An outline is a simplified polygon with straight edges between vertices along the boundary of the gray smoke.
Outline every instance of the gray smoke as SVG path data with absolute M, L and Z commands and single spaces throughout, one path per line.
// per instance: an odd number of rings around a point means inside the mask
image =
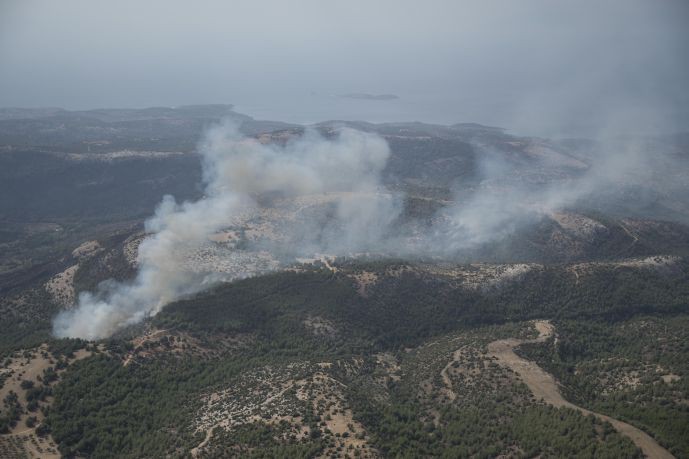
M 146 223 L 146 231 L 153 234 L 141 243 L 138 256 L 139 270 L 137 277 L 131 282 L 103 284 L 97 293 L 81 293 L 76 308 L 59 313 L 54 322 L 54 332 L 57 337 L 105 338 L 118 330 L 157 313 L 170 301 L 206 288 L 217 279 L 217 275 L 191 272 L 185 268 L 187 255 L 207 242 L 210 236 L 232 223 L 237 216 L 258 209 L 257 196 L 273 194 L 288 198 L 325 193 L 332 198 L 332 213 L 325 228 L 306 221 L 295 225 L 287 240 L 300 242 L 290 250 L 297 254 L 319 251 L 338 254 L 373 247 L 385 231 L 386 226 L 398 216 L 400 207 L 396 198 L 383 190 L 378 179 L 389 155 L 387 143 L 378 136 L 349 129 L 340 129 L 335 139 L 329 140 L 311 131 L 283 146 L 262 144 L 257 140 L 241 136 L 235 126 L 227 124 L 210 130 L 200 148 L 203 157 L 206 197 L 195 202 L 178 203 L 168 195 Z M 253 273 L 245 271 L 234 276 L 242 277 Z
M 613 136 L 604 131 L 588 152 L 563 156 L 560 151 L 547 150 L 543 156 L 526 167 L 516 165 L 505 159 L 505 154 L 495 154 L 487 146 L 478 145 L 481 180 L 476 188 L 467 193 L 464 189 L 456 193 L 452 205 L 440 212 L 445 222 L 436 228 L 436 234 L 432 244 L 457 252 L 498 241 L 529 225 L 564 209 L 605 209 L 621 203 L 628 209 L 638 209 L 639 216 L 647 210 L 642 208 L 649 203 L 636 201 L 628 194 L 642 191 L 666 199 L 671 198 L 686 202 L 689 165 L 686 158 L 675 157 L 663 144 L 648 137 Z M 539 174 L 542 170 L 551 171 L 550 177 L 543 178 Z M 564 172 L 559 176 L 552 171 L 558 168 Z
M 139 246 L 139 273 L 132 282 L 102 284 L 96 293 L 81 293 L 76 308 L 60 313 L 53 322 L 56 337 L 102 338 L 159 312 L 167 303 L 199 291 L 220 280 L 226 281 L 258 274 L 261 270 L 236 258 L 237 271 L 223 275 L 210 269 L 189 270 L 189 256 L 209 243 L 211 236 L 228 228 L 247 228 L 248 216 L 264 215 L 262 235 L 247 242 L 249 251 L 262 251 L 282 259 L 311 258 L 319 254 L 340 255 L 371 253 L 401 256 L 437 256 L 448 258 L 500 240 L 543 217 L 624 186 L 639 186 L 658 180 L 653 174 L 663 173 L 669 190 L 681 183 L 686 188 L 686 167 L 665 154 L 648 155 L 652 147 L 634 139 L 601 142 L 587 154 L 571 155 L 541 146 L 532 152 L 532 163 L 516 165 L 503 152 L 493 151 L 489 145 L 478 145 L 481 181 L 473 189 L 459 188 L 453 203 L 436 213 L 431 227 L 414 234 L 399 229 L 403 198 L 384 188 L 381 177 L 390 153 L 387 143 L 377 135 L 344 128 L 338 130 L 334 138 L 325 138 L 312 130 L 285 142 L 266 143 L 240 135 L 236 126 L 225 124 L 209 130 L 200 146 L 204 169 L 205 197 L 195 202 L 178 203 L 167 195 L 145 226 L 150 236 Z M 540 170 L 552 171 L 555 165 L 567 173 L 540 178 Z M 237 250 L 225 255 L 230 258 L 241 256 Z

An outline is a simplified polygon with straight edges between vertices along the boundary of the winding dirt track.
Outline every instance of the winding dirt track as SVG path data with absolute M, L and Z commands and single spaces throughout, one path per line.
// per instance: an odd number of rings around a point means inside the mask
M 442 391 L 446 394 L 450 401 L 456 400 L 457 396 L 456 392 L 454 392 L 453 387 L 452 381 L 449 374 L 450 369 L 453 363 L 461 359 L 461 352 L 463 348 L 460 348 L 454 352 L 452 356 L 452 360 L 442 369 L 441 373 L 441 377 L 443 381 L 445 387 Z
M 602 420 L 609 422 L 618 432 L 630 438 L 642 451 L 649 458 L 671 459 L 675 457 L 660 445 L 651 437 L 639 429 L 628 424 L 605 415 L 593 412 L 575 405 L 564 399 L 560 393 L 556 382 L 553 376 L 546 372 L 533 362 L 524 359 L 515 354 L 514 348 L 523 344 L 543 342 L 554 334 L 554 328 L 549 321 L 536 321 L 535 326 L 539 333 L 539 337 L 531 340 L 505 339 L 491 342 L 488 346 L 488 354 L 497 359 L 499 363 L 508 367 L 517 373 L 537 398 L 556 407 L 566 407 L 578 410 L 586 415 L 591 414 Z

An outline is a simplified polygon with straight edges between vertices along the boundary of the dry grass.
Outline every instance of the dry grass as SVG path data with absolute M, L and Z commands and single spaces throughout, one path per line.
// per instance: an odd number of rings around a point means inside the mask
M 595 270 L 601 268 L 626 268 L 645 269 L 655 271 L 662 271 L 672 267 L 682 259 L 678 256 L 666 255 L 657 255 L 646 257 L 630 258 L 616 261 L 594 262 L 578 263 L 568 267 L 568 271 L 572 273 L 578 279 L 582 276 L 591 275 L 595 274 Z
M 305 423 L 304 415 L 308 412 L 321 418 L 318 427 L 322 435 L 332 437 L 334 445 L 323 452 L 323 456 L 329 456 L 339 449 L 352 452 L 358 449 L 362 457 L 377 457 L 378 453 L 368 443 L 368 436 L 362 425 L 353 419 L 353 413 L 344 395 L 345 385 L 327 373 L 332 367 L 332 362 L 322 362 L 317 364 L 301 363 L 279 368 L 275 367 L 265 367 L 244 375 L 240 380 L 227 389 L 211 393 L 204 397 L 204 405 L 196 420 L 197 431 L 204 433 L 204 440 L 192 451 L 192 455 L 200 456 L 213 441 L 213 429 L 220 428 L 230 432 L 239 426 L 251 424 L 264 424 L 283 427 L 280 442 L 301 441 L 309 438 L 311 427 Z
M 0 457 L 58 458 L 57 446 L 50 435 L 41 437 L 36 434 L 36 429 L 44 419 L 44 414 L 40 408 L 48 408 L 52 402 L 52 398 L 48 397 L 45 401 L 39 402 L 39 408 L 33 412 L 29 412 L 26 408 L 26 394 L 28 390 L 21 387 L 22 381 L 30 381 L 37 387 L 43 384 L 42 377 L 45 371 L 56 364 L 57 360 L 48 353 L 48 347 L 44 344 L 37 348 L 17 351 L 0 371 L 6 378 L 0 392 L 0 400 L 2 400 L 11 392 L 17 393 L 22 410 L 20 418 L 9 434 L 0 435 Z M 73 357 L 64 360 L 68 365 L 93 354 L 83 349 L 76 352 Z M 35 416 L 37 420 L 37 425 L 31 428 L 26 426 L 26 420 L 31 416 Z M 65 369 L 56 371 L 59 376 Z
M 75 274 L 78 268 L 78 264 L 68 267 L 68 268 L 52 277 L 45 285 L 46 290 L 56 303 L 64 307 L 68 307 L 74 304 L 75 300 L 75 291 L 73 283 Z
M 213 340 L 213 347 L 209 347 L 205 342 L 187 333 L 176 330 L 165 330 L 153 328 L 131 340 L 133 347 L 123 358 L 123 365 L 127 366 L 135 362 L 160 356 L 173 356 L 182 357 L 191 355 L 200 358 L 210 358 L 229 353 L 250 345 L 253 341 L 253 336 L 246 334 L 239 334 L 232 336 L 223 335 L 216 336 Z
M 103 249 L 98 242 L 99 241 L 91 240 L 83 243 L 72 251 L 72 256 L 78 259 L 91 257 Z

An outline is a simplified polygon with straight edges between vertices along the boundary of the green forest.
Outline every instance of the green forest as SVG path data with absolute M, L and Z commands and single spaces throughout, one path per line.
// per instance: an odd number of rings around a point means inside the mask
M 527 387 L 505 369 L 488 361 L 460 401 L 443 401 L 439 372 L 459 343 L 473 346 L 476 362 L 486 342 L 503 336 L 530 334 L 528 319 L 551 319 L 558 331 L 556 347 L 549 343 L 525 345 L 519 350 L 561 380 L 567 399 L 643 428 L 678 457 L 687 455 L 689 412 L 679 401 L 689 399 L 687 333 L 689 284 L 684 264 L 670 276 L 642 270 L 603 269 L 573 284 L 563 266 L 552 265 L 499 288 L 476 290 L 456 288 L 442 279 L 415 270 L 399 276 L 384 276 L 398 261 L 348 265 L 336 274 L 324 269 L 277 273 L 236 282 L 170 305 L 148 324 L 173 336 L 141 347 L 155 356 L 138 358 L 123 366 L 133 347 L 128 337 L 110 339 L 102 351 L 70 366 L 53 392 L 55 400 L 45 424 L 65 455 L 97 457 L 184 457 L 205 438 L 192 424 L 205 394 L 218 391 L 263 368 L 287 369 L 297 363 L 334 362 L 326 373 L 347 387 L 342 392 L 354 420 L 365 428 L 365 439 L 379 454 L 389 457 L 492 457 L 506 453 L 521 457 L 571 457 L 572 450 L 580 457 L 640 457 L 636 446 L 606 423 L 566 408 L 556 409 L 533 400 Z M 354 457 L 363 453 L 342 446 L 344 438 L 322 429 L 325 417 L 295 399 L 288 411 L 313 433 L 298 439 L 277 424 L 255 422 L 230 430 L 216 429 L 207 454 L 216 456 L 305 457 L 338 450 Z M 380 272 L 380 281 L 363 297 L 347 274 L 363 270 Z M 380 353 L 389 353 L 400 361 L 400 377 L 381 382 Z M 632 369 L 639 374 L 630 387 L 617 387 L 600 375 Z M 304 322 L 313 315 L 328 321 L 335 330 L 326 334 L 310 333 Z M 176 353 L 155 351 L 174 348 L 175 343 L 187 352 Z M 245 343 L 227 344 L 235 336 L 245 336 Z M 421 395 L 418 388 L 427 379 L 430 389 Z

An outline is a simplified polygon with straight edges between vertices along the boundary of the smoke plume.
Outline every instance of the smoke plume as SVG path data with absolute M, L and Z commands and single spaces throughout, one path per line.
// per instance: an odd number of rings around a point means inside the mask
M 526 163 L 515 164 L 504 151 L 494 151 L 490 145 L 474 144 L 479 166 L 477 184 L 471 188 L 459 186 L 453 202 L 439 210 L 428 228 L 410 221 L 405 230 L 401 214 L 403 198 L 383 187 L 381 176 L 391 152 L 385 140 L 378 135 L 342 128 L 331 139 L 309 130 L 282 143 L 242 137 L 234 125 L 226 124 L 209 130 L 199 148 L 203 161 L 205 196 L 198 201 L 177 203 L 173 197 L 166 196 L 146 224 L 147 237 L 139 247 L 137 277 L 129 282 L 105 282 L 94 293 L 81 293 L 76 308 L 59 313 L 54 322 L 55 336 L 100 339 L 159 312 L 167 303 L 199 291 L 219 281 L 229 281 L 277 268 L 276 264 L 258 268 L 253 255 L 263 253 L 276 262 L 293 263 L 298 257 L 313 258 L 319 254 L 340 255 L 367 253 L 412 257 L 417 256 L 451 258 L 504 239 L 527 225 L 567 207 L 577 206 L 581 201 L 625 192 L 631 186 L 640 187 L 660 180 L 652 175 L 662 171 L 667 190 L 680 184 L 686 190 L 685 165 L 666 155 L 648 156 L 650 146 L 634 141 L 603 142 L 587 153 L 578 156 L 540 146 Z M 241 246 L 221 255 L 232 269 L 190 268 L 189 258 L 212 245 L 209 241 L 218 231 L 253 232 Z
M 82 293 L 75 308 L 59 313 L 54 322 L 54 334 L 59 337 L 104 338 L 122 328 L 156 314 L 169 302 L 205 288 L 217 279 L 217 274 L 185 270 L 187 256 L 207 242 L 210 236 L 233 223 L 238 216 L 255 211 L 259 206 L 256 198 L 267 195 L 282 198 L 293 198 L 306 195 L 324 194 L 332 200 L 327 218 L 294 223 L 285 241 L 295 246 L 286 248 L 295 255 L 324 251 L 335 254 L 366 249 L 374 246 L 400 212 L 397 198 L 383 191 L 379 177 L 389 155 L 387 143 L 379 136 L 342 128 L 334 139 L 326 139 L 314 132 L 308 132 L 283 146 L 262 144 L 258 140 L 241 136 L 235 126 L 227 124 L 210 130 L 200 148 L 203 159 L 205 187 L 205 197 L 195 202 L 176 203 L 172 196 L 166 196 L 146 224 L 146 232 L 153 234 L 141 243 L 138 256 L 139 272 L 132 282 L 106 282 L 94 293 Z M 235 273 L 232 277 L 241 277 L 252 274 L 248 271 Z

